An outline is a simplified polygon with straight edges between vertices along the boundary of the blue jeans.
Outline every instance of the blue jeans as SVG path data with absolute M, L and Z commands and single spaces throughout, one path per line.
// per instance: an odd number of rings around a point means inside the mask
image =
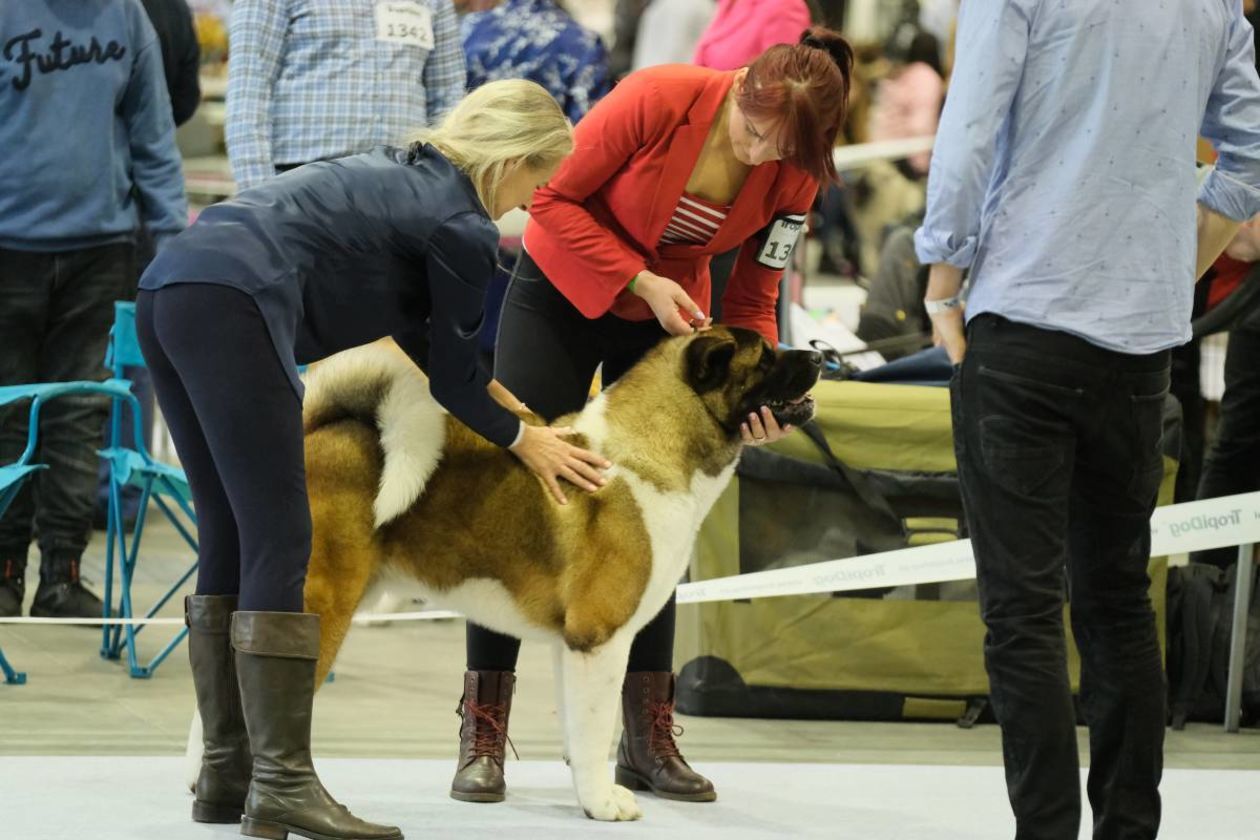
M 1087 788 L 1093 811 L 1094 840 L 1145 840 L 1157 836 L 1166 693 L 1153 609 L 1149 597 L 1150 519 L 1162 479 L 1162 414 L 1169 383 L 1169 354 L 1129 355 L 1105 350 L 1069 335 L 981 314 L 968 325 L 968 352 L 950 384 L 959 478 L 976 564 L 992 705 L 1001 728 L 1008 789 L 1017 824 L 1017 840 L 1076 840 L 1081 816 L 1075 716 L 1067 671 L 1063 603 L 1069 599 L 1072 631 L 1081 655 L 1081 707 L 1089 728 L 1091 761 Z
M 115 299 L 129 297 L 135 285 L 135 247 L 129 242 L 58 253 L 21 252 L 0 249 L 0 385 L 73 380 L 103 380 L 107 375 L 103 364 Z M 58 560 L 77 562 L 89 539 L 96 489 L 102 425 L 109 407 L 106 397 L 78 396 L 52 401 L 41 412 L 38 461 L 50 466 L 27 483 L 0 523 L 0 560 L 19 562 L 23 568 L 31 539 L 37 530 L 44 569 Z M 14 462 L 26 444 L 28 407 L 24 404 L 0 409 L 0 465 Z

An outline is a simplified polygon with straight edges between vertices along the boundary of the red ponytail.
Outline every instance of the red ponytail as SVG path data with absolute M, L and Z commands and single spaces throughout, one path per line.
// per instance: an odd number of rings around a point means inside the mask
M 783 127 L 783 141 L 791 153 L 787 159 L 821 181 L 835 181 L 837 177 L 833 157 L 835 142 L 846 115 L 854 53 L 846 39 L 837 32 L 821 27 L 813 27 L 803 33 L 799 44 L 772 46 L 750 64 L 738 100 L 739 107 L 750 117 L 773 121 Z

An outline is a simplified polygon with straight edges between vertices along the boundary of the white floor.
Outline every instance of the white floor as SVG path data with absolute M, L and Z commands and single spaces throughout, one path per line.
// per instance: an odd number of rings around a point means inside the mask
M 636 824 L 596 824 L 583 817 L 572 796 L 565 768 L 559 763 L 524 762 L 510 766 L 515 784 L 506 803 L 494 805 L 459 804 L 445 796 L 452 765 L 446 761 L 330 759 L 318 763 L 325 785 L 363 817 L 401 825 L 408 838 L 584 838 L 606 833 L 620 837 L 713 838 L 823 837 L 868 840 L 1010 840 L 1014 826 L 1006 806 L 1001 769 L 993 767 L 713 763 L 702 767 L 716 782 L 722 798 L 714 804 L 672 803 L 641 795 L 646 818 Z M 207 840 L 238 836 L 236 826 L 199 826 L 187 818 L 192 797 L 180 789 L 181 759 L 145 757 L 31 757 L 0 757 L 0 837 L 24 840 Z M 1170 770 L 1165 775 L 1163 837 L 1173 840 L 1249 840 L 1260 835 L 1256 792 L 1260 787 L 1260 771 L 1216 770 Z

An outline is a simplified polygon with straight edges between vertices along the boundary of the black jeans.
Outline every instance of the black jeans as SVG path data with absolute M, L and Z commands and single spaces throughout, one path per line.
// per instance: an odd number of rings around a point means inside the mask
M 115 301 L 129 296 L 135 282 L 135 246 L 130 242 L 59 253 L 32 253 L 0 249 L 0 385 L 107 378 L 104 361 Z M 71 396 L 47 403 L 41 411 L 37 460 L 51 467 L 34 475 L 0 521 L 0 559 L 20 575 L 33 534 L 37 528 L 41 554 L 41 574 L 77 563 L 90 536 L 104 418 L 108 410 L 108 399 L 102 396 Z M 29 406 L 24 404 L 0 409 L 0 466 L 14 462 L 26 446 Z
M 522 253 L 508 288 L 501 315 L 495 357 L 495 378 L 536 412 L 549 420 L 584 407 L 597 368 L 602 364 L 601 378 L 605 387 L 615 381 L 666 335 L 657 321 L 631 322 L 609 314 L 595 320 L 585 318 L 550 282 L 527 254 Z M 628 671 L 671 671 L 675 620 L 675 602 L 672 596 L 658 616 L 642 629 L 632 645 Z M 469 670 L 515 670 L 521 641 L 469 623 L 467 631 L 467 666 Z M 567 492 L 584 492 L 571 487 Z
M 1198 489 L 1198 498 L 1205 499 L 1260 490 L 1260 311 L 1256 311 L 1230 331 L 1225 366 L 1225 390 L 1221 403 L 1216 439 L 1206 459 Z M 1198 562 L 1206 562 L 1225 568 L 1237 560 L 1237 549 L 1225 548 L 1195 553 L 1192 559 Z
M 1017 840 L 1075 840 L 1081 811 L 1075 719 L 1067 669 L 1062 607 L 1068 593 L 1073 634 L 1081 654 L 1081 704 L 1090 735 L 1091 763 L 1088 786 L 1096 840 L 1154 838 L 1159 824 L 1165 688 L 1154 614 L 1148 595 L 1149 523 L 1162 477 L 1162 408 L 1169 385 L 1169 353 L 1135 356 L 1104 350 L 1075 337 L 981 314 L 968 327 L 968 351 L 951 384 L 955 445 L 964 505 L 975 556 L 992 704 L 1001 727 L 1008 791 L 1017 822 Z
M 199 565 L 196 592 L 200 595 L 239 595 L 239 609 L 249 611 L 301 611 L 312 533 L 305 479 L 302 409 L 252 296 L 229 287 L 206 284 L 184 284 L 138 293 L 136 329 L 161 408 L 188 479 L 198 519 Z

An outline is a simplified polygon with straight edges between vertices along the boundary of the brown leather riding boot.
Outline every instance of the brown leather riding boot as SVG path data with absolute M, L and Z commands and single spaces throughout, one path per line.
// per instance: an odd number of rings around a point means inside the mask
M 465 675 L 463 698 L 457 712 L 462 718 L 460 733 L 460 756 L 450 792 L 451 798 L 469 802 L 499 802 L 505 799 L 504 765 L 506 745 L 510 743 L 507 732 L 515 681 L 514 673 L 507 671 L 468 671 Z
M 312 709 L 319 644 L 319 615 L 304 613 L 261 612 L 235 612 L 231 629 L 243 711 L 253 755 L 252 778 L 240 831 L 245 836 L 284 840 L 289 833 L 317 840 L 402 840 L 403 835 L 397 827 L 372 824 L 355 817 L 326 791 L 313 768 L 310 750 Z
M 695 802 L 715 801 L 716 793 L 711 782 L 690 768 L 682 757 L 674 738 L 682 733 L 681 727 L 675 727 L 673 716 L 675 680 L 672 672 L 628 672 L 623 683 L 622 707 L 624 728 L 618 749 L 615 775 L 617 783 L 632 790 L 647 790 L 662 798 Z
M 231 616 L 237 605 L 236 595 L 224 596 L 187 596 L 185 606 L 189 656 L 203 731 L 203 754 L 200 772 L 196 782 L 192 816 L 194 821 L 208 823 L 235 823 L 241 820 L 250 781 L 252 760 L 243 716 L 230 635 Z

